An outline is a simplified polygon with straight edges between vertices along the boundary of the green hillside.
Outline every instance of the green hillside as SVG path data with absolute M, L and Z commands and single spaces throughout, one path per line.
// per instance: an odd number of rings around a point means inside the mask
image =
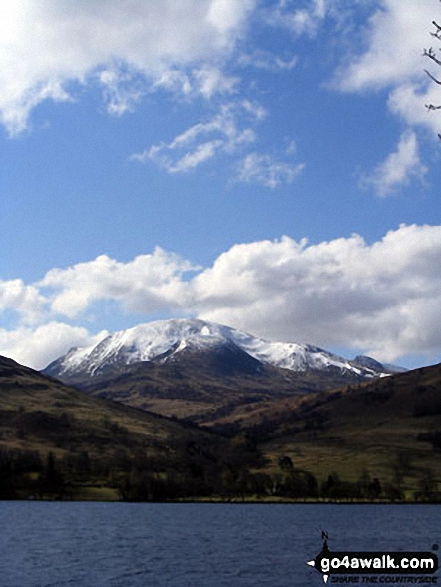
M 259 440 L 260 447 L 270 463 L 269 471 L 276 471 L 281 456 L 288 456 L 295 467 L 310 471 L 324 484 L 334 472 L 342 480 L 350 482 L 376 478 L 381 482 L 386 495 L 409 498 L 421 495 L 438 499 L 441 479 L 441 364 L 384 378 L 370 383 L 298 399 L 286 400 L 262 406 L 246 419 L 243 414 L 238 424 Z
M 4 358 L 0 358 L 0 498 L 168 500 L 183 499 L 231 499 L 277 501 L 303 499 L 348 500 L 412 500 L 441 501 L 441 364 L 341 389 L 258 401 L 258 397 L 209 418 L 202 427 L 147 412 L 115 402 L 91 396 Z
M 247 449 L 208 432 L 113 402 L 94 398 L 5 358 L 0 358 L 0 498 L 10 498 L 35 496 L 48 497 L 110 499 L 164 499 L 225 492 L 223 479 L 228 479 L 228 474 L 244 467 L 243 463 L 255 461 L 254 455 L 248 455 Z

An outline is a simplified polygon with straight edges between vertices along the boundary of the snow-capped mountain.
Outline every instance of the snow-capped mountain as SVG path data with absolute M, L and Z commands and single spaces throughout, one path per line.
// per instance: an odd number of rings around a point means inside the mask
M 79 374 L 91 376 L 100 375 L 112 368 L 127 366 L 142 362 L 166 363 L 183 357 L 187 352 L 207 351 L 227 345 L 231 348 L 235 347 L 261 363 L 296 372 L 336 370 L 359 377 L 368 378 L 381 376 L 387 373 L 381 364 L 375 361 L 350 361 L 314 346 L 296 343 L 270 342 L 224 325 L 197 319 L 171 319 L 141 324 L 132 328 L 111 334 L 96 345 L 84 348 L 73 348 L 64 356 L 49 365 L 43 372 L 53 376 L 63 378 Z

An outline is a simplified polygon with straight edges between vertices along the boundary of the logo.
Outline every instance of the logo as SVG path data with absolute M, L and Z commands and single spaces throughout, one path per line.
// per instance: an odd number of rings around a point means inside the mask
M 317 570 L 322 576 L 324 582 L 343 583 L 412 584 L 437 584 L 437 577 L 433 576 L 438 569 L 438 556 L 432 552 L 354 552 L 330 551 L 328 544 L 329 537 L 327 532 L 322 531 L 322 548 L 315 558 L 305 563 Z M 431 550 L 437 550 L 438 546 L 434 545 Z

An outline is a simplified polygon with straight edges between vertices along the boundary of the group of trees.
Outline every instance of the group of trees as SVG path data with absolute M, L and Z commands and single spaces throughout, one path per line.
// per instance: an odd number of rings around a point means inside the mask
M 382 498 L 394 500 L 397 496 L 388 492 L 388 487 L 383 488 L 379 478 L 372 479 L 367 471 L 362 472 L 359 479 L 355 482 L 345 481 L 335 472 L 328 475 L 326 480 L 319 484 L 315 476 L 311 473 L 307 471 L 296 469 L 289 456 L 283 456 L 279 461 L 279 465 L 282 473 L 275 488 L 276 494 L 291 498 L 318 498 L 334 500 L 346 499 L 353 500 L 376 500 Z
M 57 465 L 56 460 L 52 452 L 48 453 L 44 461 L 37 451 L 13 451 L 1 450 L 0 455 L 0 499 L 15 499 L 23 497 L 29 497 L 42 498 L 50 496 L 60 498 L 64 496 L 64 479 Z
M 90 455 L 85 451 L 57 456 L 51 451 L 43 457 L 36 451 L 0 450 L 0 499 L 32 498 L 55 499 L 75 499 L 83 486 L 101 486 L 113 488 L 123 500 L 150 501 L 172 500 L 188 497 L 201 497 L 214 495 L 229 496 L 248 494 L 252 476 L 248 470 L 252 467 L 258 467 L 263 463 L 260 453 L 247 438 L 238 437 L 230 441 L 215 438 L 205 444 L 201 442 L 199 434 L 192 435 L 190 430 L 187 436 L 175 439 L 171 446 L 161 452 L 154 452 L 146 450 L 121 449 L 108 454 Z M 260 491 L 257 481 L 260 475 L 256 475 L 254 486 L 256 491 Z
M 377 477 L 372 477 L 367 470 L 363 470 L 356 481 L 343 480 L 336 472 L 330 473 L 326 479 L 319 484 L 313 473 L 295 468 L 289 456 L 283 456 L 279 461 L 281 473 L 276 478 L 276 483 L 273 487 L 273 494 L 295 499 L 310 498 L 328 500 L 362 500 L 373 501 L 377 500 L 396 501 L 403 501 L 405 497 L 404 485 L 404 479 L 411 469 L 414 473 L 408 453 L 399 453 L 391 464 L 392 477 L 384 482 Z M 441 501 L 441 493 L 437 491 L 438 485 L 433 471 L 428 468 L 420 470 L 416 476 L 417 484 L 412 496 L 415 501 Z
M 404 500 L 403 481 L 403 471 L 404 461 L 393 466 L 393 479 L 383 482 L 377 477 L 372 477 L 365 469 L 356 481 L 343 480 L 337 473 L 332 473 L 320 484 L 314 474 L 306 470 L 295 468 L 290 457 L 284 456 L 279 459 L 279 471 L 275 473 L 251 472 L 245 467 L 224 469 L 220 476 L 207 479 L 202 468 L 178 472 L 174 471 L 159 474 L 139 468 L 132 469 L 129 475 L 125 475 L 120 486 L 120 499 L 131 501 L 158 501 L 198 497 L 212 497 L 221 498 L 227 501 L 252 499 L 275 498 L 298 500 L 360 500 L 373 501 L 377 500 L 400 501 Z M 437 484 L 432 471 L 429 469 L 422 471 L 413 499 L 420 501 L 440 501 L 441 494 L 437 492 Z
M 83 485 L 98 483 L 114 488 L 122 501 L 162 501 L 199 498 L 214 498 L 229 501 L 239 501 L 249 499 L 277 498 L 299 500 L 380 500 L 401 501 L 404 497 L 402 482 L 407 461 L 397 459 L 393 481 L 382 482 L 378 477 L 372 477 L 364 470 L 356 481 L 343 480 L 337 473 L 332 473 L 320 483 L 313 473 L 295 467 L 290 457 L 284 456 L 279 459 L 278 471 L 270 474 L 258 471 L 259 457 L 242 439 L 231 452 L 209 452 L 201 446 L 191 443 L 182 448 L 180 459 L 166 465 L 140 454 L 134 457 L 127 454 L 114 455 L 106 459 L 94 460 L 85 452 L 58 458 L 50 451 L 43 459 L 36 451 L 0 451 L 0 499 L 32 498 L 37 499 L 75 499 L 77 490 Z M 433 472 L 427 469 L 420 477 L 414 499 L 424 501 L 439 501 L 441 496 L 437 491 L 437 483 Z

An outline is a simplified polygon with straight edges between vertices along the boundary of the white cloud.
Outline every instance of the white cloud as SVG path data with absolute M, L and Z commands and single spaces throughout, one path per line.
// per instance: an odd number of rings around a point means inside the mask
M 216 116 L 207 122 L 199 123 L 191 127 L 173 139 L 169 144 L 163 143 L 153 146 L 141 153 L 136 153 L 131 156 L 132 160 L 142 162 L 151 161 L 171 173 L 184 172 L 191 170 L 220 153 L 234 153 L 241 146 L 255 141 L 255 132 L 250 126 L 240 125 L 239 119 L 246 115 L 250 118 L 260 120 L 264 115 L 264 109 L 247 101 L 241 103 L 224 105 Z
M 361 179 L 361 184 L 367 187 L 372 186 L 375 191 L 380 197 L 385 197 L 393 193 L 401 186 L 408 185 L 411 179 L 415 178 L 422 181 L 429 168 L 421 163 L 418 151 L 418 145 L 415 133 L 411 131 L 406 131 L 401 135 L 397 150 L 389 155 L 384 162 L 377 167 L 370 175 L 366 175 Z
M 429 129 L 434 133 L 441 131 L 441 123 L 439 111 L 428 109 L 426 106 L 432 105 L 436 107 L 441 105 L 441 94 L 438 87 L 434 84 L 426 85 L 422 87 L 421 84 L 406 83 L 408 84 L 403 84 L 392 90 L 389 96 L 388 105 L 391 112 L 398 115 L 407 123 L 413 126 L 421 125 Z
M 12 358 L 18 362 L 35 369 L 43 369 L 51 362 L 64 354 L 71 348 L 75 346 L 82 347 L 98 343 L 107 335 L 107 331 L 102 331 L 95 335 L 91 335 L 85 328 L 72 326 L 58 322 L 51 322 L 34 328 L 21 327 L 11 332 L 0 328 L 0 355 Z
M 0 30 L 0 120 L 13 135 L 27 128 L 30 111 L 43 100 L 63 101 L 70 98 L 68 87 L 72 82 L 83 84 L 95 79 L 105 87 L 110 111 L 119 114 L 139 99 L 139 88 L 131 86 L 127 77 L 141 76 L 148 85 L 161 78 L 164 73 L 173 69 L 182 73 L 188 68 L 201 70 L 200 91 L 207 96 L 219 87 L 225 89 L 226 80 L 214 73 L 220 62 L 227 57 L 242 34 L 249 14 L 254 6 L 254 0 L 182 0 L 178 2 L 171 0 L 132 0 L 123 3 L 118 0 L 109 0 L 104 4 L 98 0 L 73 2 L 69 0 L 47 0 L 41 3 L 30 0 L 17 0 L 2 4 Z M 111 78 L 101 73 L 113 71 Z
M 317 32 L 320 21 L 325 18 L 327 9 L 327 0 L 308 0 L 305 8 L 298 8 L 292 9 L 289 1 L 285 0 L 279 0 L 278 5 L 268 13 L 267 18 L 268 23 L 274 26 L 286 28 L 298 35 L 306 34 L 313 37 Z
M 187 72 L 181 69 L 174 68 L 163 70 L 154 82 L 151 88 L 156 89 L 164 88 L 186 98 L 190 97 L 201 96 L 209 101 L 214 94 L 226 95 L 235 93 L 239 78 L 227 75 L 218 67 L 211 65 L 204 65 Z
M 435 6 L 432 0 L 383 0 L 378 9 L 370 19 L 366 35 L 367 48 L 362 54 L 356 54 L 349 64 L 340 71 L 339 82 L 341 89 L 352 91 L 358 91 L 367 89 L 394 86 L 412 79 L 421 79 L 424 63 L 421 56 L 423 47 L 430 43 L 429 33 L 435 10 Z
M 284 58 L 265 50 L 256 49 L 252 53 L 239 55 L 238 64 L 244 67 L 251 66 L 260 69 L 273 72 L 288 71 L 292 70 L 298 63 L 298 56 L 292 56 L 288 58 Z
M 152 254 L 139 256 L 127 263 L 122 263 L 103 255 L 90 262 L 81 263 L 67 269 L 51 269 L 39 284 L 40 288 L 48 288 L 51 292 L 47 295 L 51 301 L 51 312 L 58 314 L 72 318 L 85 311 L 96 301 L 107 300 L 118 300 L 127 311 L 150 313 L 160 308 L 180 305 L 185 299 L 186 283 L 181 279 L 186 272 L 196 271 L 197 267 L 174 254 L 168 253 L 157 247 Z
M 210 269 L 204 271 L 193 280 L 194 301 L 201 317 L 233 325 L 273 340 L 302 341 L 321 345 L 363 349 L 382 360 L 394 360 L 407 354 L 425 354 L 433 358 L 441 353 L 441 333 L 438 327 L 438 317 L 441 307 L 441 273 L 438 268 L 441 255 L 441 226 L 402 226 L 395 231 L 390 232 L 380 241 L 369 245 L 358 235 L 308 246 L 305 240 L 299 243 L 286 236 L 279 241 L 266 241 L 237 245 L 219 257 Z
M 428 49 L 432 43 L 439 48 L 439 42 L 429 35 L 434 30 L 432 22 L 437 15 L 437 8 L 433 0 L 383 0 L 368 22 L 363 41 L 357 44 L 364 49 L 360 52 L 353 46 L 353 57 L 348 60 L 338 69 L 334 80 L 336 87 L 343 91 L 360 92 L 385 88 L 389 90 L 388 108 L 410 126 L 423 126 L 432 131 L 440 131 L 436 115 L 425 108 L 425 104 L 439 105 L 439 87 L 424 74 L 424 67 L 436 73 L 433 69 L 434 63 L 423 57 L 423 48 Z
M 209 99 L 215 94 L 229 94 L 234 93 L 236 84 L 238 83 L 238 78 L 232 76 L 228 76 L 222 73 L 218 68 L 210 67 L 205 67 L 192 71 L 197 84 L 197 92 L 207 99 Z
M 295 165 L 277 160 L 270 155 L 254 153 L 250 153 L 241 160 L 238 167 L 237 181 L 248 183 L 259 183 L 270 188 L 274 188 L 283 183 L 291 183 L 297 175 L 301 173 L 305 166 L 303 163 Z
M 268 113 L 266 109 L 259 104 L 251 101 L 247 99 L 245 99 L 240 103 L 240 107 L 244 109 L 244 111 L 253 117 L 258 121 L 262 121 L 266 118 Z
M 312 343 L 325 347 L 354 348 L 388 362 L 410 354 L 424 355 L 434 362 L 441 353 L 441 332 L 438 325 L 441 306 L 441 274 L 439 266 L 441 255 L 441 226 L 401 226 L 370 245 L 357 235 L 314 244 L 285 237 L 275 241 L 262 241 L 235 245 L 216 259 L 211 267 L 201 269 L 174 255 L 158 249 L 151 255 L 142 255 L 125 264 L 105 256 L 69 268 L 50 270 L 40 283 L 32 286 L 51 301 L 51 310 L 44 315 L 46 323 L 0 331 L 0 353 L 33 367 L 41 367 L 76 345 L 85 346 L 105 335 L 98 333 L 95 338 L 79 322 L 74 326 L 53 321 L 56 313 L 80 320 L 87 310 L 108 299 L 117 303 L 111 308 L 137 314 L 140 322 L 159 312 L 177 315 L 193 315 L 231 325 L 269 339 Z M 90 316 L 85 315 L 90 328 Z
M 120 116 L 127 112 L 132 112 L 140 102 L 145 92 L 140 82 L 136 80 L 134 74 L 113 68 L 104 70 L 99 73 L 98 78 L 104 88 L 103 95 L 108 113 L 112 115 Z
M 218 148 L 222 145 L 222 141 L 216 140 L 218 141 L 211 141 L 198 145 L 193 151 L 186 154 L 173 165 L 169 166 L 168 169 L 171 172 L 184 172 L 195 168 L 200 164 L 211 158 L 215 155 Z
M 25 285 L 21 279 L 14 279 L 16 280 L 0 281 L 0 313 L 6 310 L 11 310 L 21 315 L 22 319 L 27 322 L 35 322 L 42 314 L 45 301 L 44 297 L 35 286 L 29 285 Z
M 436 76 L 441 70 L 434 62 L 423 56 L 423 48 L 429 49 L 433 43 L 435 56 L 441 47 L 439 41 L 430 36 L 434 29 L 432 21 L 441 16 L 435 0 L 354 0 L 350 2 L 343 0 L 304 0 L 298 3 L 287 0 L 278 0 L 275 8 L 266 12 L 268 24 L 286 28 L 297 34 L 314 37 L 320 34 L 329 36 L 330 29 L 344 50 L 344 57 L 334 73 L 332 83 L 327 85 L 346 92 L 363 92 L 384 89 L 389 90 L 388 106 L 393 113 L 397 114 L 410 126 L 424 126 L 439 133 L 436 114 L 426 111 L 424 104 L 439 105 L 439 87 L 422 71 L 426 68 Z M 240 62 L 245 65 L 255 63 L 257 67 L 276 69 L 264 52 L 241 56 Z M 328 25 L 325 31 L 324 22 Z

